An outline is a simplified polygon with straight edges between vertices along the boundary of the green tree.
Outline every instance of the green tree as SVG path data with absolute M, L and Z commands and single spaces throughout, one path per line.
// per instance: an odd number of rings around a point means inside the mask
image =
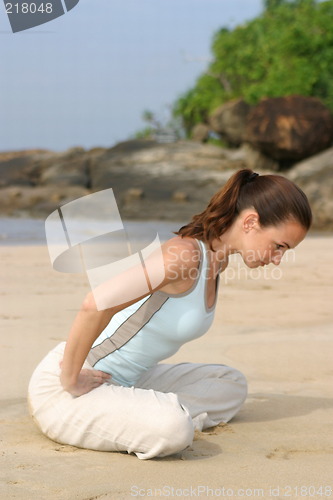
M 214 35 L 212 44 L 213 60 L 205 74 L 199 77 L 194 87 L 182 95 L 174 104 L 174 114 L 182 118 L 185 127 L 188 133 L 197 122 L 206 121 L 211 111 L 219 105 L 231 99 L 241 97 L 251 104 L 255 104 L 263 97 L 274 97 L 295 94 L 320 97 L 333 111 L 333 0 L 329 0 L 321 2 L 313 0 L 264 0 L 264 10 L 260 16 L 244 25 L 238 26 L 232 30 L 222 28 Z
M 274 9 L 279 6 L 283 3 L 285 3 L 285 0 L 264 0 L 263 5 L 264 3 L 264 9 L 266 10 L 270 10 Z

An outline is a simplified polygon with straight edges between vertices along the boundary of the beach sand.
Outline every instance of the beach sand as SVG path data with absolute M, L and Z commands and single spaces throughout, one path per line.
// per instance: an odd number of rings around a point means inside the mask
M 169 362 L 188 361 L 230 364 L 243 372 L 249 380 L 249 396 L 242 410 L 230 423 L 197 434 L 192 447 L 175 456 L 145 461 L 123 453 L 102 453 L 56 444 L 42 435 L 29 416 L 26 401 L 26 394 L 29 378 L 35 366 L 50 349 L 66 338 L 70 325 L 88 288 L 86 276 L 57 273 L 52 269 L 46 247 L 0 246 L 1 270 L 1 361 L 0 417 L 1 421 L 1 472 L 0 498 L 29 500 L 165 498 L 308 498 L 333 499 L 333 275 L 333 236 L 308 236 L 280 267 L 271 266 L 251 273 L 234 260 L 222 278 L 214 324 L 205 336 L 184 346 Z

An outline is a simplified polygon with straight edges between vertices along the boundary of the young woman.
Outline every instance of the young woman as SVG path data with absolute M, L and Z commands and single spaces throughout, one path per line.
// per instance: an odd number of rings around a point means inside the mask
M 124 276 L 108 284 L 106 291 L 109 307 L 98 311 L 93 292 L 86 297 L 70 331 L 68 339 L 51 351 L 35 370 L 29 385 L 29 400 L 32 415 L 44 434 L 58 442 L 96 450 L 133 452 L 141 459 L 166 456 L 181 451 L 191 444 L 195 428 L 201 430 L 230 420 L 238 411 L 246 398 L 247 388 L 245 377 L 237 370 L 221 364 L 166 364 L 160 363 L 178 350 L 181 345 L 204 334 L 212 323 L 218 290 L 219 274 L 227 268 L 229 255 L 239 253 L 247 267 L 253 268 L 270 264 L 279 265 L 284 252 L 297 246 L 304 238 L 311 224 L 311 210 L 305 194 L 292 182 L 279 175 L 259 175 L 246 168 L 235 173 L 221 190 L 215 194 L 205 210 L 180 229 L 175 236 L 162 245 L 164 279 L 148 293 L 119 301 L 123 291 L 136 289 L 136 273 L 131 273 L 130 281 Z

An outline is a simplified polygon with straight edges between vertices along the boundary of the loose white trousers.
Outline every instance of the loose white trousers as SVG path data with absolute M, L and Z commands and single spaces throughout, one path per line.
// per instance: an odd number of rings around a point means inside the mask
M 99 451 L 124 451 L 135 454 L 141 459 L 165 456 L 179 452 L 191 444 L 195 428 L 201 430 L 230 420 L 238 411 L 246 398 L 247 386 L 245 377 L 238 371 L 225 365 L 184 363 L 178 364 L 159 364 L 145 373 L 134 387 L 124 387 L 112 382 L 101 386 L 80 397 L 74 397 L 64 390 L 60 382 L 60 370 L 59 363 L 63 357 L 65 341 L 49 352 L 37 367 L 30 380 L 28 393 L 29 405 L 32 416 L 43 433 L 56 442 Z M 84 368 L 92 368 L 86 362 Z

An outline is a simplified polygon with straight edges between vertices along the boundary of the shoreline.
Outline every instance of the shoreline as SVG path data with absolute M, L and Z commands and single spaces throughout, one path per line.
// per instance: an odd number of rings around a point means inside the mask
M 34 218 L 0 217 L 0 246 L 33 245 L 46 245 L 45 226 L 45 219 Z M 139 239 L 147 239 L 152 235 L 153 231 L 158 231 L 161 238 L 166 239 L 169 235 L 172 236 L 172 231 L 176 230 L 187 222 L 182 221 L 152 220 L 124 219 L 123 218 L 124 227 L 130 231 L 132 236 Z
M 0 246 L 12 246 L 46 245 L 45 228 L 45 218 L 21 217 L 7 216 L 0 216 Z M 124 225 L 130 229 L 135 237 L 139 237 L 143 239 L 150 236 L 149 231 L 157 230 L 162 240 L 172 236 L 173 231 L 190 221 L 185 221 L 177 220 L 177 221 L 146 219 L 139 220 L 137 219 L 129 219 L 123 218 Z M 332 230 L 326 230 L 310 229 L 307 237 L 318 238 L 330 238 L 333 234 Z M 142 228 L 143 234 L 138 233 Z

